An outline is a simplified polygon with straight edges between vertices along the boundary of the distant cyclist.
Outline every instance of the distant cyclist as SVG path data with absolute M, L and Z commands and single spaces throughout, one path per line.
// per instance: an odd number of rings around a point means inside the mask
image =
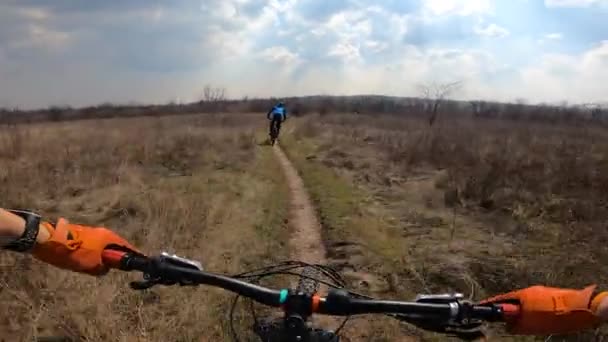
M 269 134 L 272 134 L 272 130 L 276 127 L 277 133 L 277 137 L 278 137 L 280 130 L 282 122 L 286 121 L 287 117 L 287 111 L 283 102 L 279 102 L 268 111 L 267 116 L 268 120 L 270 120 L 270 127 Z

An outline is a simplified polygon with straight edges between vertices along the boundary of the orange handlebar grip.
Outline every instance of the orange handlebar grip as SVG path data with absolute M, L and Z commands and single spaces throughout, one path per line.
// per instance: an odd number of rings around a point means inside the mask
M 112 250 L 107 249 L 109 250 L 104 250 L 102 253 L 102 260 L 105 265 L 111 268 L 117 269 L 120 268 L 122 258 L 128 253 L 126 253 L 122 251 Z

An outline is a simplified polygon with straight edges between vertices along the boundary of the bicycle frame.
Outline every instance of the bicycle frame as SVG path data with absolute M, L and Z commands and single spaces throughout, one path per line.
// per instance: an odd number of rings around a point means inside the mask
M 279 133 L 279 130 L 275 121 L 271 121 L 271 127 L 269 135 L 270 137 L 271 144 L 274 145 L 275 142 L 278 137 Z

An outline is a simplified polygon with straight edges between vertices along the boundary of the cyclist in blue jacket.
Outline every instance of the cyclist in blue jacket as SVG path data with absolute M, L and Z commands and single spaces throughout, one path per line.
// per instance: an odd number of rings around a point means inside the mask
M 287 111 L 283 102 L 279 102 L 268 111 L 267 116 L 268 120 L 270 120 L 270 129 L 269 133 L 272 132 L 273 126 L 274 128 L 276 124 L 277 133 L 277 137 L 279 134 L 282 122 L 286 121 L 287 117 Z

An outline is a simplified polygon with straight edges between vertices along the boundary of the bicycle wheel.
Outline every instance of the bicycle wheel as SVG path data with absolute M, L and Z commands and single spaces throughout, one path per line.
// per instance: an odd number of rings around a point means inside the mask
M 277 128 L 275 127 L 273 127 L 270 133 L 270 139 L 271 145 L 274 145 L 276 141 L 277 137 Z
M 319 271 L 315 267 L 306 266 L 302 271 L 296 289 L 297 292 L 306 294 L 311 295 L 315 294 L 319 289 L 319 282 L 315 279 L 318 279 L 320 275 Z

